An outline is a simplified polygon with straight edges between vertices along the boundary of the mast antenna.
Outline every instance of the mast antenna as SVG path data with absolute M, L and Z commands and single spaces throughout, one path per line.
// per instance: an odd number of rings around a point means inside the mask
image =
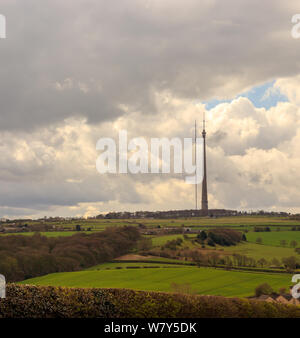
M 195 119 L 195 138 L 194 143 L 195 159 L 195 210 L 199 209 L 198 208 L 198 198 L 197 193 L 198 191 L 197 186 L 198 188 L 197 181 L 197 123 Z

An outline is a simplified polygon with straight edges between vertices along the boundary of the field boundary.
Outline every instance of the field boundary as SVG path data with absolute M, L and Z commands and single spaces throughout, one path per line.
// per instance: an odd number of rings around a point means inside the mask
M 188 263 L 179 261 L 178 263 L 174 262 L 163 261 L 141 260 L 114 260 L 107 263 L 147 263 L 160 264 L 158 263 L 164 264 L 190 266 L 199 267 L 216 268 L 225 270 L 230 271 L 230 270 L 247 271 L 254 272 L 282 274 L 282 273 L 289 274 L 293 274 L 293 272 L 287 271 L 286 270 L 282 268 L 278 268 L 278 270 L 272 269 L 263 268 L 247 267 L 232 266 L 230 267 L 222 265 L 209 265 L 193 263 L 192 262 Z M 298 270 L 293 271 L 298 273 Z M 142 266 L 138 268 L 143 268 Z

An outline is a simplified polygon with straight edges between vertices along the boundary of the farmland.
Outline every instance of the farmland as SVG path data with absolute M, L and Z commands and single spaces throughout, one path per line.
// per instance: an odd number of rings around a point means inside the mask
M 41 235 L 47 237 L 65 237 L 72 236 L 77 234 L 80 232 L 74 231 L 53 231 L 51 232 L 40 232 Z M 32 236 L 36 233 L 34 232 L 24 232 L 22 233 L 16 233 L 0 234 L 0 236 L 19 235 L 28 236 Z M 93 232 L 87 231 L 83 231 L 79 233 L 81 233 L 91 234 Z
M 274 231 L 270 232 L 249 232 L 246 237 L 249 242 L 256 242 L 257 238 L 261 238 L 262 240 L 262 244 L 270 246 L 285 247 L 289 247 L 291 242 L 292 241 L 296 241 L 299 245 L 300 247 L 300 231 Z M 280 242 L 284 240 L 285 240 L 286 244 L 284 245 Z
M 258 259 L 262 258 L 269 259 L 277 258 L 280 259 L 291 256 L 295 255 L 295 252 L 293 248 L 287 246 L 282 248 L 280 245 L 280 240 L 285 239 L 289 243 L 291 239 L 295 238 L 295 233 L 300 234 L 300 232 L 285 231 L 266 233 L 247 232 L 247 241 L 249 242 L 239 244 L 235 246 L 225 247 L 217 246 L 214 248 L 206 247 L 205 250 L 206 251 L 216 252 L 221 254 L 223 253 L 227 255 L 236 253 L 246 255 L 253 258 Z M 168 235 L 164 236 L 160 236 L 152 238 L 152 242 L 154 247 L 158 246 L 163 245 L 168 241 L 184 237 L 181 235 Z M 195 244 L 191 245 L 191 240 L 197 236 L 188 235 L 189 240 L 183 240 L 182 247 L 196 248 L 200 249 L 200 245 Z M 255 243 L 257 237 L 261 237 L 263 242 L 260 245 Z M 300 245 L 300 236 L 299 238 L 299 247 Z M 277 234 L 273 237 L 272 236 L 273 234 Z
M 292 227 L 300 226 L 300 222 L 282 217 L 241 216 L 242 217 L 168 219 L 90 220 L 82 220 L 75 222 L 58 222 L 55 226 L 63 231 L 41 231 L 40 234 L 48 238 L 72 236 L 79 233 L 88 234 L 102 233 L 105 229 L 109 232 L 118 227 L 130 225 L 139 229 L 141 236 L 136 246 L 131 248 L 124 257 L 119 257 L 112 259 L 107 259 L 92 267 L 79 267 L 71 272 L 63 272 L 51 273 L 43 276 L 27 279 L 19 283 L 42 285 L 65 286 L 73 287 L 126 288 L 140 290 L 173 292 L 172 283 L 183 284 L 188 284 L 193 293 L 228 296 L 251 296 L 258 285 L 267 282 L 276 290 L 282 287 L 289 288 L 291 279 L 291 274 L 285 272 L 283 260 L 292 256 L 300 258 L 290 244 L 293 239 L 300 244 L 300 231 L 292 231 Z M 221 229 L 236 230 L 245 235 L 246 239 L 232 245 L 209 245 L 207 241 L 203 242 L 197 240 L 197 235 L 204 230 L 208 235 L 210 231 L 225 231 Z M 235 255 L 246 257 L 253 260 L 242 265 L 236 260 Z M 271 269 L 275 257 L 280 264 Z M 82 231 L 73 231 L 79 223 Z M 25 232 L 21 235 L 30 236 L 35 232 Z M 258 237 L 261 238 L 261 244 L 256 243 Z M 265 227 L 269 227 L 269 231 L 264 231 Z M 141 246 L 142 241 L 149 241 Z M 282 245 L 284 240 L 287 245 Z
M 56 221 L 44 220 L 43 222 L 35 221 L 24 221 L 21 223 L 26 223 L 29 227 L 38 224 L 46 225 L 67 230 L 75 229 L 76 225 L 80 224 L 83 230 L 87 230 L 89 227 L 92 231 L 97 230 L 103 230 L 108 227 L 115 226 L 122 226 L 126 225 L 135 226 L 142 224 L 148 228 L 167 227 L 183 227 L 200 228 L 198 229 L 222 226 L 221 227 L 233 228 L 250 229 L 255 226 L 269 226 L 275 229 L 280 228 L 281 230 L 285 229 L 290 230 L 292 226 L 300 226 L 300 220 L 293 220 L 286 217 L 254 216 L 234 216 L 230 217 L 208 218 L 201 217 L 170 219 L 84 219 L 72 220 Z
M 126 288 L 139 290 L 156 291 L 172 291 L 171 286 L 172 282 L 181 283 L 190 283 L 195 293 L 200 294 L 221 295 L 229 297 L 234 296 L 244 297 L 253 295 L 256 286 L 267 281 L 273 288 L 277 290 L 282 287 L 288 287 L 291 283 L 291 276 L 287 274 L 270 274 L 234 271 L 228 271 L 209 268 L 183 267 L 179 268 L 135 269 L 81 271 L 64 273 L 57 273 L 44 276 L 23 281 L 21 284 L 46 285 L 76 287 Z
M 228 247 L 224 248 L 225 253 L 226 252 L 242 254 L 258 259 L 262 258 L 269 259 L 277 258 L 280 259 L 291 256 L 295 255 L 295 253 L 294 249 L 290 248 L 277 247 L 266 245 L 262 245 L 254 243 L 243 243 L 233 247 Z

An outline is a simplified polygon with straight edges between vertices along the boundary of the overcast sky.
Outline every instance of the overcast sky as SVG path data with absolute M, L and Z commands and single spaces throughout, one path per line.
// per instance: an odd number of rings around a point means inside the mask
M 95 0 L 0 0 L 0 14 L 5 15 L 7 22 L 7 38 L 0 41 L 0 217 L 89 216 L 108 211 L 134 210 L 160 210 L 194 208 L 193 187 L 176 175 L 100 175 L 96 170 L 96 142 L 100 137 L 117 135 L 119 130 L 126 129 L 131 137 L 191 137 L 195 118 L 201 123 L 203 110 L 207 116 L 207 140 L 209 208 L 284 210 L 300 213 L 300 39 L 291 38 L 292 16 L 300 11 L 298 0 L 123 0 L 117 1 Z

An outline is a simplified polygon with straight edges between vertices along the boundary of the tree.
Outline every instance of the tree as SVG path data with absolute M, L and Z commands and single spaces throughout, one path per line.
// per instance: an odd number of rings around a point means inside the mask
M 297 245 L 298 244 L 297 241 L 293 240 L 290 242 L 290 246 L 293 248 L 295 248 Z
M 18 281 L 38 276 L 56 272 L 73 271 L 85 268 L 108 261 L 123 255 L 136 247 L 137 241 L 142 237 L 136 227 L 123 226 L 109 229 L 89 235 L 78 233 L 76 236 L 48 238 L 37 233 L 32 236 L 0 236 L 0 270 L 2 274 L 6 276 L 8 282 Z
M 260 237 L 259 236 L 256 240 L 257 245 L 258 244 L 262 244 L 262 238 Z
M 282 262 L 287 270 L 290 271 L 288 270 L 293 270 L 297 268 L 298 266 L 298 261 L 296 257 L 295 256 L 291 256 L 289 257 L 284 258 L 283 257 Z
M 280 243 L 281 246 L 285 247 L 287 243 L 286 244 L 286 240 L 281 240 Z
M 259 265 L 262 267 L 266 266 L 268 263 L 266 259 L 264 258 L 262 258 L 258 260 L 257 263 Z
M 199 233 L 201 234 L 198 234 L 197 239 L 198 237 L 201 241 L 205 241 L 207 239 L 207 235 L 205 231 L 204 230 Z
M 267 283 L 264 283 L 256 287 L 255 292 L 255 296 L 258 297 L 262 295 L 269 295 L 273 293 L 274 292 L 271 286 Z
M 81 227 L 78 223 L 76 226 L 76 231 L 81 231 Z
M 279 267 L 281 265 L 279 260 L 277 258 L 273 258 L 271 262 L 271 265 L 277 267 Z
M 152 239 L 150 238 L 145 238 L 141 239 L 138 243 L 138 249 L 144 251 L 150 250 L 152 247 Z
M 215 247 L 215 245 L 214 241 L 210 238 L 209 238 L 207 243 L 210 247 L 211 246 Z
M 247 241 L 246 235 L 244 234 L 243 233 L 242 239 L 243 241 Z

